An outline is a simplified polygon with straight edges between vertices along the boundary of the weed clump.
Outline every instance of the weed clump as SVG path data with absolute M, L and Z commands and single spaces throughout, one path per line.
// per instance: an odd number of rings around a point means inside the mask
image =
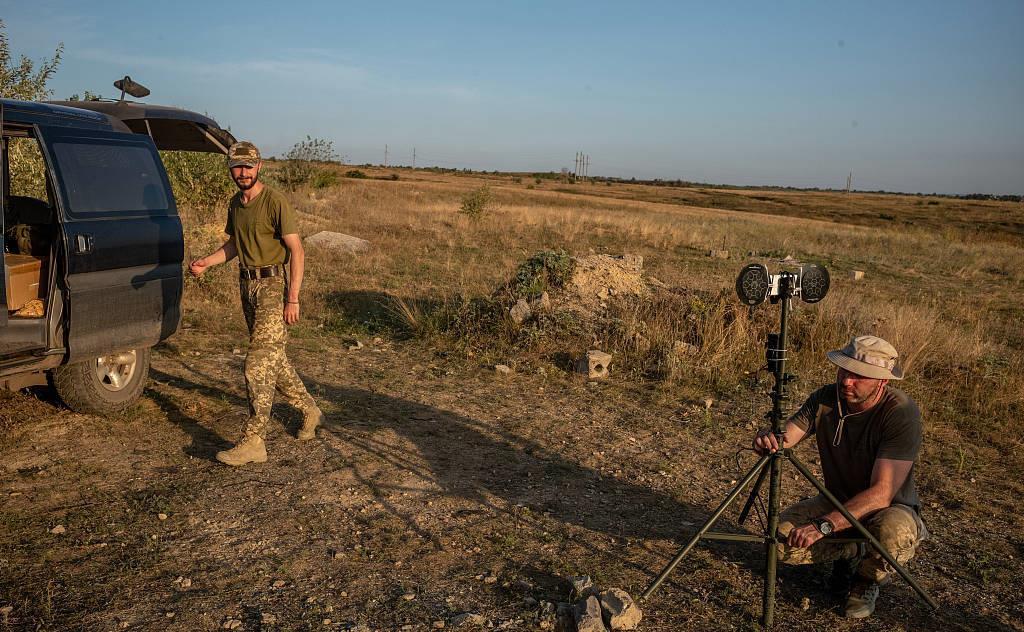
M 542 293 L 551 289 L 562 289 L 569 280 L 575 268 L 575 260 L 565 250 L 545 250 L 535 254 L 519 265 L 508 286 L 511 296 L 515 299 L 524 298 L 530 300 L 539 297 Z
M 488 186 L 484 185 L 465 194 L 462 198 L 459 212 L 468 216 L 473 219 L 480 219 L 492 211 L 494 203 L 492 193 Z
M 362 171 L 357 169 L 353 169 L 345 172 L 344 176 L 347 178 L 358 179 L 366 179 L 367 175 Z

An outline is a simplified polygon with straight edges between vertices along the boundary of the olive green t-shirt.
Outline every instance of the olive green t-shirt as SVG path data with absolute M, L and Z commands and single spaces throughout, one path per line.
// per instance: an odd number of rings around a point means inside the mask
M 225 232 L 234 238 L 240 263 L 246 267 L 261 267 L 286 263 L 288 252 L 282 239 L 283 235 L 299 233 L 294 210 L 281 193 L 265 185 L 259 195 L 247 204 L 242 203 L 242 191 L 238 192 L 230 201 Z
M 844 503 L 857 494 L 869 488 L 875 460 L 881 458 L 915 462 L 921 446 L 923 431 L 920 411 L 914 401 L 901 390 L 887 385 L 879 402 L 864 412 L 844 415 L 841 429 L 837 401 L 838 395 L 835 383 L 816 390 L 789 420 L 797 426 L 816 437 L 826 488 Z M 913 507 L 919 511 L 920 505 L 914 482 L 914 465 L 892 502 Z

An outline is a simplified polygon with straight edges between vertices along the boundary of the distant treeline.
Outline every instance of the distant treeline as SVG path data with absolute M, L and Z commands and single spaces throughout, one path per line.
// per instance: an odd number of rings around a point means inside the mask
M 691 181 L 679 179 L 644 179 L 601 176 L 588 176 L 586 182 L 634 184 L 650 186 L 718 189 L 735 190 L 764 190 L 845 193 L 845 189 L 814 187 L 798 187 L 771 185 L 736 185 Z M 417 167 L 418 170 L 441 174 L 473 174 L 532 178 L 538 180 L 572 181 L 572 172 L 508 172 L 439 167 Z M 1024 201 L 1024 195 L 1015 194 L 1001 195 L 978 193 L 965 194 L 909 193 L 895 191 L 854 189 L 850 192 L 892 195 L 913 195 L 919 197 L 936 197 L 967 200 L 984 200 L 1018 202 Z M 368 163 L 362 167 L 385 167 Z M 411 168 L 407 165 L 390 165 L 391 168 L 400 167 Z

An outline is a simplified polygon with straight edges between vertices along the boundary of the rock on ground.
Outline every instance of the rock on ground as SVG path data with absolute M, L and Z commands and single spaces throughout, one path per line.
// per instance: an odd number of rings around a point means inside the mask
M 601 606 L 598 600 L 595 596 L 591 596 L 575 605 L 575 617 L 577 632 L 608 632 L 603 620 Z
M 590 379 L 601 379 L 607 377 L 609 368 L 612 358 L 611 354 L 597 350 L 590 350 L 582 357 L 577 362 L 577 372 L 586 376 Z
M 599 597 L 600 603 L 604 618 L 612 630 L 634 630 L 640 622 L 642 615 L 642 611 L 635 603 L 629 594 L 620 589 L 612 588 L 602 592 Z
M 370 246 L 370 242 L 360 238 L 336 232 L 326 231 L 321 231 L 305 239 L 306 244 L 314 245 L 329 249 L 353 254 L 367 250 Z

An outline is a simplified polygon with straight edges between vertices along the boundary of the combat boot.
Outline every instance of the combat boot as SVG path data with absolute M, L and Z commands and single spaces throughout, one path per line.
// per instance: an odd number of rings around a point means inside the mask
M 304 417 L 302 425 L 298 431 L 296 436 L 298 440 L 309 440 L 315 438 L 315 431 L 318 425 L 324 421 L 324 413 L 314 404 L 305 410 Z
M 263 439 L 255 435 L 248 435 L 231 449 L 217 452 L 216 459 L 221 462 L 231 466 L 240 466 L 252 462 L 261 463 L 267 461 L 267 453 Z
M 879 592 L 879 584 L 873 581 L 858 577 L 853 583 L 845 605 L 845 616 L 849 618 L 860 619 L 869 617 L 873 614 L 877 597 Z

